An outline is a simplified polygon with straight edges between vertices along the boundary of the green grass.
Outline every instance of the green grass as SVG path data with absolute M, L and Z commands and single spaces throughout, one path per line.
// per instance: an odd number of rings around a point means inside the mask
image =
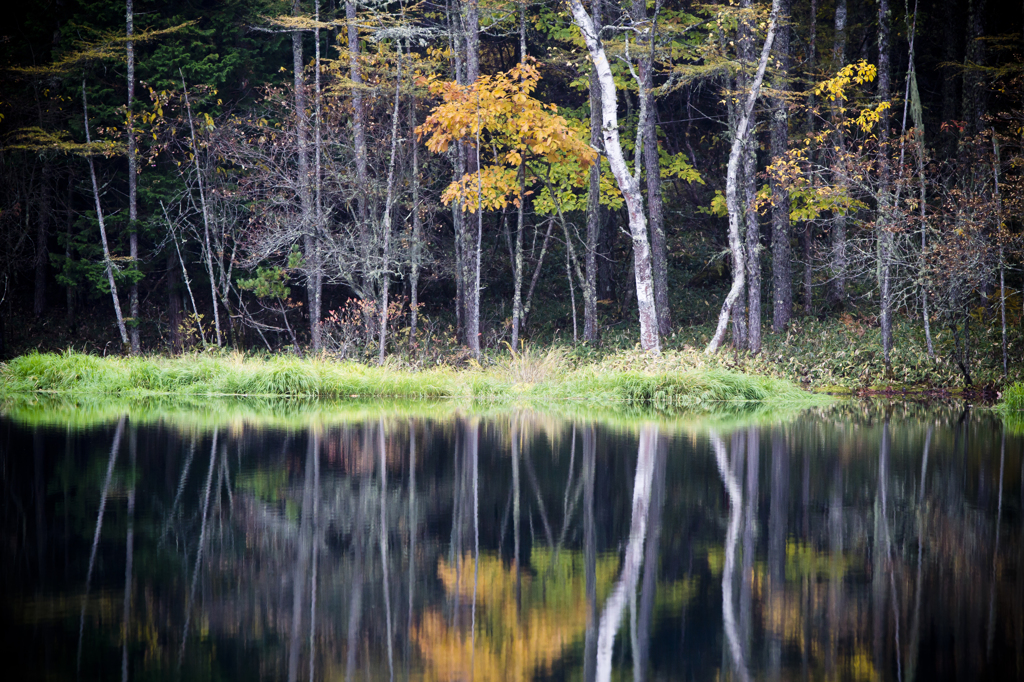
M 1024 410 L 1024 382 L 1015 382 L 1003 390 L 999 408 L 1005 411 L 1020 411 Z
M 206 396 L 286 397 L 309 399 L 441 399 L 550 408 L 555 403 L 579 402 L 609 410 L 638 405 L 653 411 L 711 410 L 724 403 L 821 404 L 824 400 L 783 379 L 742 373 L 715 366 L 709 361 L 701 364 L 689 353 L 666 353 L 656 359 L 636 352 L 618 354 L 597 362 L 574 362 L 562 348 L 543 353 L 523 352 L 491 360 L 488 367 L 475 366 L 458 370 L 447 367 L 417 370 L 386 365 L 381 367 L 317 358 L 302 359 L 290 356 L 256 358 L 235 354 L 211 353 L 178 357 L 102 358 L 73 352 L 23 355 L 0 367 L 0 396 L 53 393 L 76 396 L 141 397 L 168 396 L 190 399 Z

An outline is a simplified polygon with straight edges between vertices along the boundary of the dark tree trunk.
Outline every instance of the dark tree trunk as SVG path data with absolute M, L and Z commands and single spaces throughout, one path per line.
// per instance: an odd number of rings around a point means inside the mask
M 349 77 L 354 85 L 352 97 L 353 114 L 352 120 L 357 188 L 356 196 L 357 216 L 361 252 L 365 263 L 369 260 L 370 244 L 367 191 L 368 191 L 367 154 L 365 134 L 365 115 L 363 103 L 361 68 L 359 62 L 360 46 L 356 23 L 356 8 L 354 0 L 346 0 L 345 5 L 347 28 L 347 41 L 349 65 Z M 361 283 L 365 289 L 364 294 L 369 291 L 369 282 L 365 281 Z
M 828 290 L 829 303 L 835 306 L 843 306 L 846 301 L 847 240 L 846 236 L 847 216 L 838 210 L 832 221 L 832 248 L 831 279 Z M 835 35 L 833 49 L 832 72 L 836 72 L 845 65 L 847 58 L 847 0 L 837 0 L 835 14 Z M 845 171 L 842 167 L 834 166 L 833 171 L 834 183 L 844 186 Z M 844 136 L 841 131 L 835 134 L 835 145 L 842 150 L 845 144 Z
M 735 300 L 731 308 L 732 344 L 735 350 L 747 348 L 746 273 L 746 251 L 745 240 L 742 235 L 742 228 L 738 223 L 736 237 L 739 244 L 733 245 L 732 223 L 733 217 L 730 213 L 730 226 L 729 241 L 732 263 L 733 289 L 736 289 Z M 742 187 L 745 207 L 745 194 L 746 186 L 744 178 L 746 147 L 741 147 L 736 168 L 727 170 L 727 175 L 731 173 L 735 191 Z M 728 104 L 729 128 L 734 131 L 738 126 L 738 107 L 730 100 Z M 736 90 L 743 91 L 746 77 L 741 73 L 735 78 Z M 738 214 L 737 221 L 745 217 L 745 212 L 740 216 L 739 199 L 733 196 L 736 202 L 735 210 Z M 737 285 L 737 277 L 743 280 Z M 727 176 L 727 190 L 730 178 Z
M 879 277 L 881 330 L 886 373 L 891 374 L 892 324 L 891 276 L 892 235 L 888 228 L 891 221 L 892 199 L 890 195 L 891 180 L 887 154 L 887 145 L 889 136 L 887 116 L 883 116 L 879 124 L 878 134 L 881 151 L 879 155 L 879 169 L 880 179 L 877 228 L 878 250 L 880 261 Z M 890 100 L 891 84 L 890 84 L 891 72 L 889 51 L 891 18 L 888 0 L 879 0 L 878 13 L 879 28 L 878 41 L 878 101 L 885 102 Z
M 296 119 L 297 155 L 296 161 L 299 178 L 299 193 L 301 229 L 304 255 L 308 319 L 311 338 L 311 348 L 314 352 L 320 350 L 321 344 L 318 303 L 320 299 L 320 271 L 319 254 L 311 231 L 313 226 L 313 209 L 309 178 L 308 120 L 306 113 L 307 104 L 305 95 L 302 31 L 292 31 L 292 44 L 294 101 L 294 111 Z M 296 16 L 301 13 L 301 0 L 294 0 L 291 13 Z
M 464 318 L 466 345 L 478 359 L 480 355 L 480 292 L 482 233 L 482 207 L 478 207 L 477 211 L 464 216 L 464 232 L 463 253 L 465 304 Z M 466 0 L 465 8 L 466 44 L 466 83 L 472 85 L 480 75 L 479 62 L 479 29 L 478 0 Z M 480 168 L 480 150 L 477 143 L 466 145 L 466 173 L 478 175 Z
M 49 257 L 48 244 L 51 217 L 52 197 L 52 168 L 50 163 L 44 161 L 38 205 L 36 212 L 37 231 L 35 248 L 34 269 L 34 290 L 33 313 L 36 318 L 40 318 L 46 311 L 46 289 Z
M 586 277 L 584 287 L 584 340 L 589 343 L 596 343 L 599 335 L 597 319 L 597 310 L 599 269 L 597 255 L 598 245 L 601 239 L 602 212 L 600 202 L 600 160 L 590 168 L 588 199 L 587 228 L 587 248 L 585 260 Z M 592 69 L 589 80 L 590 126 L 590 145 L 596 149 L 601 149 L 601 87 L 596 71 Z M 600 31 L 603 21 L 601 0 L 592 0 L 591 7 L 596 30 Z
M 777 333 L 783 331 L 789 324 L 792 308 L 792 258 L 790 244 L 789 194 L 779 188 L 777 183 L 771 179 L 771 191 L 773 199 L 772 214 L 773 330 Z M 774 160 L 786 153 L 788 146 L 788 115 L 786 102 L 781 98 L 775 100 L 772 114 L 771 135 L 771 155 Z M 778 29 L 775 45 L 775 53 L 778 59 L 780 75 L 776 88 L 781 90 L 788 89 L 790 26 L 785 19 Z M 788 18 L 790 11 L 790 0 L 781 0 L 779 13 Z
M 412 147 L 412 230 L 409 250 L 410 264 L 410 321 L 409 342 L 411 351 L 415 343 L 418 321 L 421 235 L 422 223 L 420 212 L 419 191 L 419 170 L 418 155 L 419 141 L 415 139 L 416 115 L 416 98 L 414 93 L 409 108 L 410 130 L 410 143 Z
M 126 0 L 126 32 L 128 39 L 126 44 L 127 60 L 127 83 L 128 147 L 127 151 L 128 163 L 129 234 L 129 254 L 132 271 L 138 271 L 138 259 L 137 160 L 136 139 L 134 134 L 132 109 L 134 96 L 135 75 L 133 31 L 133 0 Z M 141 353 L 139 330 L 139 298 L 137 281 L 133 280 L 129 288 L 130 346 L 133 356 Z
M 751 135 L 747 142 L 744 158 L 744 183 L 746 230 L 747 287 L 748 301 L 747 347 L 751 353 L 759 353 L 761 349 L 761 327 L 762 323 L 761 300 L 761 266 L 760 227 L 756 205 L 757 195 L 756 180 L 757 142 L 755 136 Z
M 73 223 L 75 214 L 73 209 L 74 187 L 74 179 L 72 175 L 68 180 L 67 193 L 67 200 L 65 216 L 65 262 L 70 265 L 72 254 L 71 248 Z M 77 290 L 74 285 L 69 282 L 65 289 L 66 299 L 67 327 L 70 335 L 74 337 L 77 333 L 76 307 L 75 302 Z
M 747 280 L 747 307 L 746 346 L 753 354 L 761 351 L 761 275 L 760 230 L 756 201 L 757 140 L 753 132 L 755 123 L 751 120 L 751 134 L 745 142 L 743 158 L 744 213 L 746 226 L 745 241 Z M 752 63 L 754 55 L 753 42 L 753 26 L 748 22 L 742 22 L 740 30 L 740 54 L 743 61 L 748 65 Z M 750 8 L 750 0 L 741 0 L 741 7 Z
M 167 274 L 168 320 L 170 340 L 172 352 L 179 354 L 182 350 L 182 339 L 181 335 L 182 313 L 181 296 L 178 290 L 179 274 L 179 268 L 175 253 L 169 251 L 166 262 Z
M 984 31 L 984 16 L 986 9 L 986 0 L 969 0 L 966 28 L 967 38 L 965 47 L 962 114 L 963 120 L 967 123 L 969 132 L 977 134 L 983 127 L 983 119 L 987 112 L 987 90 L 983 85 L 980 69 L 984 66 L 986 56 L 985 43 L 982 38 Z
M 651 249 L 651 264 L 655 304 L 659 332 L 663 337 L 671 333 L 671 315 L 668 292 L 667 257 L 666 238 L 664 226 L 657 133 L 657 107 L 653 91 L 653 44 L 656 39 L 655 26 L 647 25 L 646 0 L 634 0 L 632 7 L 632 17 L 634 24 L 642 26 L 641 31 L 646 31 L 647 39 L 638 41 L 637 47 L 640 52 L 638 62 L 641 91 L 639 96 L 644 98 L 643 107 L 647 114 L 643 123 L 643 158 L 646 180 Z
M 603 211 L 598 226 L 597 279 L 598 301 L 618 301 L 614 275 L 614 251 L 617 232 L 609 222 L 614 220 L 614 215 Z
M 958 0 L 946 0 L 942 5 L 943 60 L 946 65 L 942 69 L 942 121 L 951 121 L 957 118 L 957 82 L 960 74 L 955 65 L 958 60 L 958 33 L 956 29 L 958 20 Z
M 804 313 L 809 316 L 812 311 L 813 287 L 813 273 L 812 252 L 813 228 L 809 220 L 804 226 L 802 242 L 803 242 L 803 299 Z M 818 0 L 811 0 L 809 23 L 808 52 L 806 71 L 810 74 L 814 73 L 816 66 L 816 31 L 818 7 Z M 812 134 L 814 130 L 815 116 L 812 109 L 808 113 L 808 129 Z M 813 91 L 810 98 L 812 106 L 814 102 Z

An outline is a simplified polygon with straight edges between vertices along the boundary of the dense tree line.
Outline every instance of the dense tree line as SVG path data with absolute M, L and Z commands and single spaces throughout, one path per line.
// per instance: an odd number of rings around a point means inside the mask
M 126 353 L 217 346 L 385 354 L 417 348 L 445 321 L 471 353 L 536 333 L 539 308 L 577 341 L 597 343 L 606 327 L 624 319 L 651 353 L 680 325 L 717 321 L 707 347 L 714 352 L 729 338 L 735 347 L 760 352 L 763 326 L 784 332 L 794 314 L 855 314 L 878 321 L 888 366 L 895 318 L 917 321 L 932 347 L 932 326 L 950 331 L 952 356 L 967 367 L 971 320 L 1003 328 L 1020 316 L 1019 283 L 1024 20 L 1020 7 L 993 1 L 855 4 L 840 0 L 713 4 L 661 1 L 377 3 L 255 0 L 169 4 L 144 0 L 38 0 L 15 8 L 2 44 L 0 268 L 7 321 L 58 314 L 74 339 L 98 332 L 80 327 L 86 319 L 114 317 Z

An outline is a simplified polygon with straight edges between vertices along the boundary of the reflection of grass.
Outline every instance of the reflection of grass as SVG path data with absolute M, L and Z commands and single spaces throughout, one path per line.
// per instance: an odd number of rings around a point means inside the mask
M 127 414 L 132 422 L 172 424 L 183 430 L 209 431 L 216 427 L 246 426 L 267 428 L 298 429 L 349 423 L 359 423 L 380 418 L 387 420 L 410 418 L 448 418 L 456 412 L 456 404 L 448 401 L 340 401 L 264 397 L 258 398 L 177 396 L 148 396 L 132 397 L 120 396 L 29 393 L 7 395 L 0 398 L 0 412 L 25 425 L 88 428 L 110 423 Z
M 343 399 L 440 398 L 525 405 L 546 405 L 561 401 L 585 401 L 588 405 L 606 407 L 639 406 L 656 411 L 708 410 L 722 403 L 807 403 L 821 402 L 793 384 L 776 378 L 743 374 L 714 367 L 695 367 L 681 361 L 663 358 L 631 359 L 627 364 L 613 363 L 573 366 L 560 354 L 527 359 L 522 353 L 506 365 L 496 364 L 489 368 L 408 370 L 331 361 L 323 358 L 302 359 L 293 357 L 250 358 L 237 354 L 200 354 L 176 358 L 102 358 L 70 352 L 61 354 L 28 354 L 0 367 L 0 393 L 7 395 L 45 391 L 81 396 L 96 395 L 128 397 L 170 395 L 193 398 L 200 396 L 264 396 Z
M 236 481 L 236 488 L 250 492 L 255 498 L 264 502 L 273 503 L 281 499 L 288 484 L 288 472 L 283 469 L 274 469 L 268 470 L 258 469 L 250 472 L 243 471 L 238 474 Z M 289 500 L 285 505 L 292 504 Z
M 1019 435 L 1024 434 L 1024 412 L 1017 410 L 1011 410 L 1006 409 L 998 411 L 1008 433 L 1015 435 Z
M 83 429 L 109 424 L 126 415 L 135 424 L 167 424 L 187 432 L 208 432 L 216 428 L 269 428 L 295 430 L 361 423 L 382 419 L 389 424 L 410 419 L 449 420 L 459 416 L 488 418 L 503 423 L 518 415 L 533 421 L 546 419 L 557 430 L 563 422 L 596 423 L 623 432 L 635 432 L 641 423 L 657 423 L 664 434 L 703 432 L 712 427 L 721 433 L 752 425 L 785 422 L 806 411 L 801 405 L 734 402 L 705 405 L 702 411 L 629 403 L 598 405 L 577 401 L 552 402 L 535 407 L 498 401 L 448 400 L 411 400 L 341 401 L 292 398 L 257 398 L 176 396 L 147 396 L 139 397 L 30 393 L 0 396 L 0 413 L 23 425 Z

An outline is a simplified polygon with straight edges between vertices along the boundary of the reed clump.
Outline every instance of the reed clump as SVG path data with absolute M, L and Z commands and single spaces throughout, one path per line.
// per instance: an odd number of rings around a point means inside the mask
M 1003 390 L 998 406 L 1001 410 L 1018 412 L 1024 410 L 1024 382 L 1015 382 Z

